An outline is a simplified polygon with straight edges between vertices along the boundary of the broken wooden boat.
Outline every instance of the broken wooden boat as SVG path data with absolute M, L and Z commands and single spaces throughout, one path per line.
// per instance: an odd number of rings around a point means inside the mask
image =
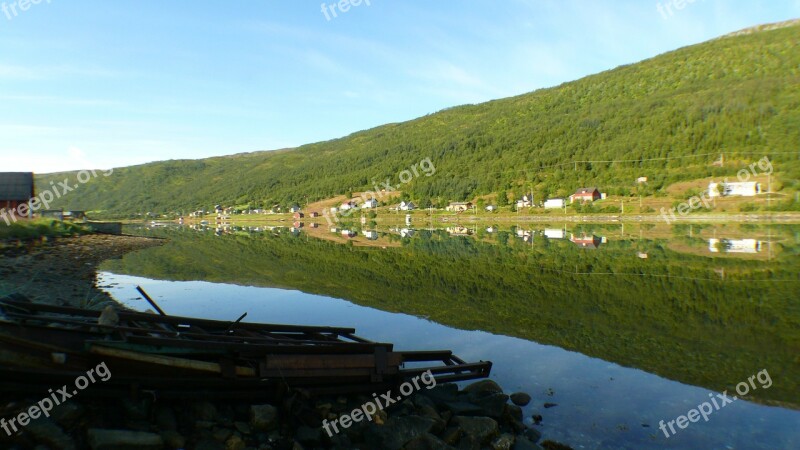
M 430 371 L 438 383 L 484 378 L 489 376 L 492 362 L 467 363 L 448 351 L 396 351 L 390 343 L 373 342 L 355 335 L 353 328 L 249 323 L 241 321 L 247 314 L 232 322 L 219 321 L 166 315 L 153 303 L 161 315 L 128 311 L 115 312 L 113 324 L 102 319 L 104 312 L 33 303 L 17 296 L 0 300 L 0 390 L 40 392 L 44 389 L 68 385 L 91 369 L 105 363 L 111 375 L 108 381 L 91 386 L 92 393 L 112 395 L 120 389 L 146 391 L 165 397 L 267 398 L 289 389 L 305 389 L 314 394 L 365 393 L 395 388 L 405 381 Z

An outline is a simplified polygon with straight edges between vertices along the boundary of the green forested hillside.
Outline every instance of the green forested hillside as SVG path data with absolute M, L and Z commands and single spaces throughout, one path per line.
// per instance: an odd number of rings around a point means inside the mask
M 745 165 L 768 155 L 775 168 L 773 189 L 797 189 L 800 177 L 800 50 L 800 24 L 783 28 L 718 39 L 533 93 L 481 104 L 456 107 L 401 124 L 390 124 L 339 139 L 279 152 L 263 152 L 193 161 L 170 161 L 117 169 L 111 177 L 99 177 L 59 200 L 62 207 L 121 212 L 170 211 L 249 203 L 258 206 L 326 198 L 353 190 L 366 190 L 390 177 L 397 186 L 399 172 L 428 157 L 436 167 L 435 176 L 420 176 L 402 189 L 423 206 L 498 192 L 518 195 L 532 189 L 537 197 L 567 194 L 582 185 L 596 185 L 612 195 L 630 195 L 638 175 L 651 179 L 643 193 L 660 195 L 670 182 L 710 176 L 733 176 Z M 75 174 L 40 175 L 36 181 L 42 186 Z M 725 168 L 709 165 L 724 152 Z

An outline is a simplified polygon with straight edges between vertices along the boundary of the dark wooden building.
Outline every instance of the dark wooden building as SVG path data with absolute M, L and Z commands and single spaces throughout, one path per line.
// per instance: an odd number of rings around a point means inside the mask
M 34 180 L 33 173 L 29 172 L 0 172 L 0 209 L 16 209 L 20 204 L 27 203 L 34 197 Z

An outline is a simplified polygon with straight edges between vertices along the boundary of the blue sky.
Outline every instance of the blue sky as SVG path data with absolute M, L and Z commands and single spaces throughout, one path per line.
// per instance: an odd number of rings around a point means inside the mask
M 672 0 L 605 1 L 601 0 L 370 0 L 335 14 L 322 12 L 321 1 L 214 1 L 42 0 L 37 4 L 21 5 L 22 0 L 0 0 L 0 55 L 0 170 L 48 172 L 73 169 L 118 167 L 157 160 L 193 158 L 290 147 L 338 137 L 386 123 L 404 121 L 456 105 L 506 97 L 548 87 L 757 24 L 800 17 L 800 0 L 756 1 L 688 0 L 679 11 Z

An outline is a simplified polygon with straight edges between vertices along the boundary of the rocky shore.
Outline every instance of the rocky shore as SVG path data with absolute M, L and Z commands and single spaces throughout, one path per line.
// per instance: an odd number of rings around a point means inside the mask
M 120 257 L 129 252 L 161 244 L 161 240 L 140 237 L 94 234 L 66 238 L 46 239 L 24 242 L 4 242 L 0 249 L 0 296 L 15 293 L 21 294 L 39 303 L 78 307 L 90 307 L 95 309 L 114 301 L 111 297 L 96 286 L 96 268 L 103 261 Z
M 379 449 L 391 450 L 410 449 L 538 450 L 570 449 L 551 441 L 540 442 L 541 435 L 536 429 L 525 425 L 521 407 L 532 399 L 525 393 L 507 394 L 492 380 L 481 380 L 460 390 L 456 384 L 444 384 L 421 391 L 376 413 L 372 417 L 328 433 L 323 426 L 323 420 L 334 421 L 360 408 L 373 398 L 364 396 L 312 398 L 300 391 L 290 391 L 280 400 L 270 403 L 251 404 L 202 401 L 167 401 L 151 395 L 111 400 L 71 400 L 56 408 L 49 418 L 38 418 L 12 437 L 0 430 L 0 440 L 8 450 L 36 449 L 149 450 L 173 449 L 226 450 Z M 36 399 L 0 404 L 0 417 L 12 417 L 35 403 Z

